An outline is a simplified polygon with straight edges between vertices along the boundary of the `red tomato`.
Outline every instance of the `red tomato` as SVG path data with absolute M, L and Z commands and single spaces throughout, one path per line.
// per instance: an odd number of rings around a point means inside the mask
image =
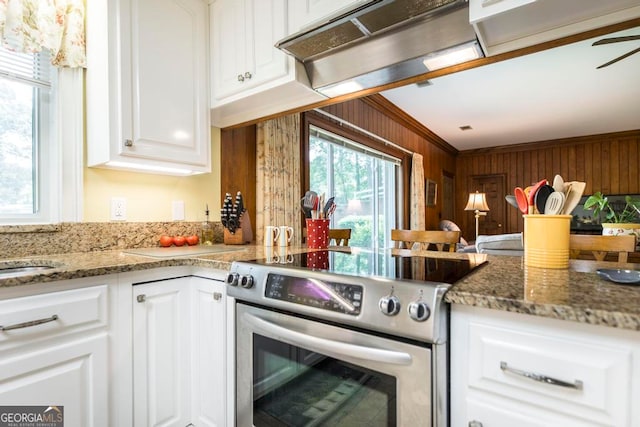
M 185 237 L 181 236 L 176 236 L 174 237 L 173 238 L 173 243 L 177 246 L 183 246 L 186 242 L 186 241 Z
M 173 243 L 173 238 L 169 236 L 163 235 L 160 238 L 159 243 L 160 241 L 160 246 L 164 247 L 168 247 L 172 245 Z
M 189 246 L 197 245 L 199 241 L 199 237 L 196 235 L 191 235 L 186 237 L 186 241 Z

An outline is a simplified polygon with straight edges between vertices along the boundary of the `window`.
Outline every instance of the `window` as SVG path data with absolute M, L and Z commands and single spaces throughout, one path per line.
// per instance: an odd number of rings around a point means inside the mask
M 0 183 L 0 222 L 5 224 L 20 223 L 48 223 L 56 220 L 57 180 L 53 174 L 58 158 L 52 123 L 52 108 L 53 102 L 51 78 L 53 71 L 49 64 L 49 54 L 44 52 L 38 54 L 16 53 L 0 47 Z
M 365 247 L 378 247 L 382 248 L 390 246 L 390 230 L 396 227 L 396 209 L 401 192 L 399 188 L 400 160 L 359 144 L 315 126 L 311 125 L 309 132 L 309 168 L 311 189 L 321 193 L 325 193 L 327 197 L 334 196 L 337 207 L 331 221 L 331 228 L 351 228 L 352 232 L 349 245 Z

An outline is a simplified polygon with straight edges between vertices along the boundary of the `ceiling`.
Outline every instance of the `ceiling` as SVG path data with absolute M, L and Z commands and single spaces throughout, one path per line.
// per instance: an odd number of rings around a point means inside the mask
M 640 26 L 608 35 L 433 79 L 430 86 L 419 87 L 414 84 L 382 92 L 382 95 L 457 149 L 464 150 L 629 130 L 640 129 L 640 52 L 602 69 L 596 67 L 640 46 L 640 41 L 629 41 L 591 47 L 594 41 L 608 37 L 640 34 Z M 461 131 L 460 126 L 472 126 L 471 130 Z

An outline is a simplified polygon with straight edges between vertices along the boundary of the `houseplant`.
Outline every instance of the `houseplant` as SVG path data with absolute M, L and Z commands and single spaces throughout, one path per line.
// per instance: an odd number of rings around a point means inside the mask
M 635 200 L 627 195 L 624 200 L 625 204 L 622 210 L 614 208 L 608 198 L 604 196 L 601 192 L 597 192 L 588 197 L 584 204 L 584 209 L 593 210 L 595 219 L 599 217 L 600 213 L 604 213 L 606 222 L 602 223 L 603 230 L 602 235 L 635 234 L 640 241 L 640 200 Z

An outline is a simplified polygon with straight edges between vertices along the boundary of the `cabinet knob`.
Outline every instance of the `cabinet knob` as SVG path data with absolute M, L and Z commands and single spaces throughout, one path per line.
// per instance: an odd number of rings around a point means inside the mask
M 249 72 L 245 72 L 244 77 L 246 79 L 250 79 L 252 78 L 252 74 Z
M 216 301 L 218 301 L 222 299 L 222 293 L 218 292 L 214 292 L 213 295 L 213 299 Z
M 243 75 L 239 74 L 237 77 L 238 81 L 243 82 L 245 79 Z
M 132 147 L 133 145 L 133 141 L 130 139 L 126 139 L 124 142 L 124 146 L 127 147 Z
M 473 420 L 468 423 L 468 427 L 483 427 L 483 424 L 481 422 L 474 420 Z
M 138 303 L 142 303 L 146 301 L 146 296 L 145 294 L 141 294 L 136 297 L 136 299 Z

